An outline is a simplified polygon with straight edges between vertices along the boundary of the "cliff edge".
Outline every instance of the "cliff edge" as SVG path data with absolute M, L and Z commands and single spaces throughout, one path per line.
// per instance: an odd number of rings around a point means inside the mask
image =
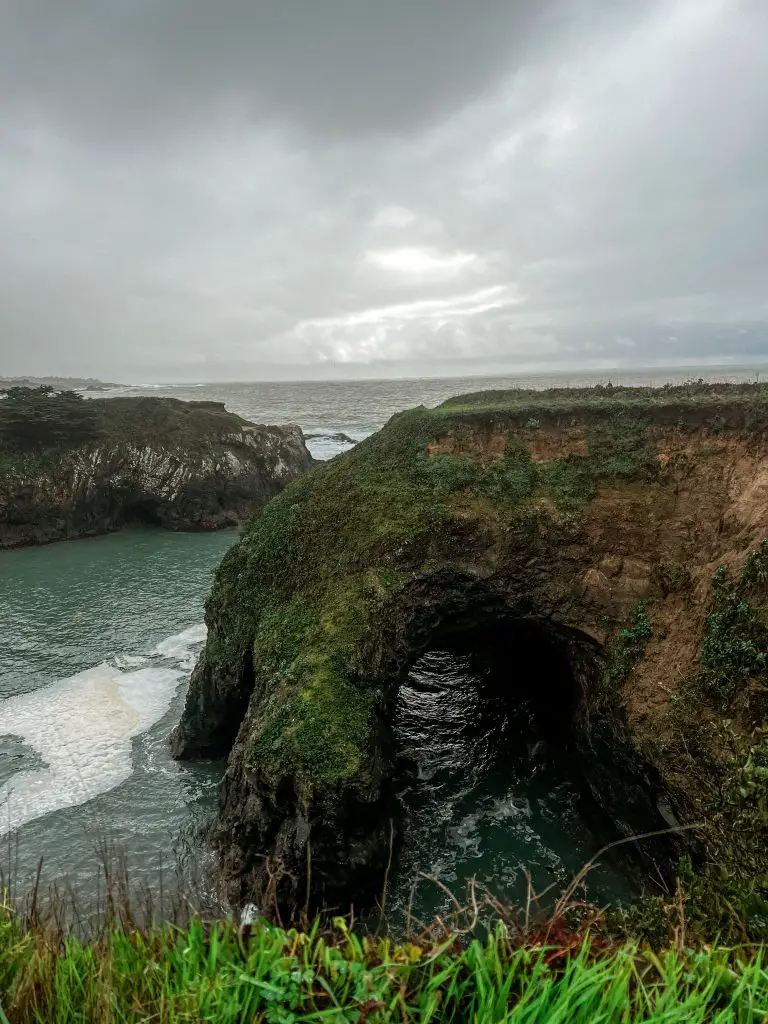
M 148 397 L 85 399 L 73 392 L 56 393 L 46 388 L 11 388 L 0 400 L 0 549 L 111 532 L 130 525 L 151 524 L 182 530 L 205 530 L 238 525 L 313 464 L 299 426 L 257 426 L 225 410 L 223 404 Z
M 762 730 L 768 711 L 768 386 L 698 384 L 654 390 L 615 388 L 477 394 L 396 415 L 382 431 L 300 479 L 263 509 L 223 559 L 207 606 L 208 640 L 193 675 L 184 716 L 172 739 L 177 757 L 229 756 L 215 829 L 223 873 L 233 898 L 298 907 L 307 902 L 359 906 L 368 885 L 379 894 L 400 826 L 391 790 L 395 764 L 390 715 L 402 672 L 432 645 L 459 631 L 490 637 L 509 654 L 510 693 L 539 694 L 539 712 L 583 766 L 586 780 L 620 837 L 685 824 L 685 845 L 700 866 L 725 864 L 751 899 L 763 900 L 759 880 L 768 877 L 768 815 L 764 811 L 768 748 Z M 648 846 L 648 876 L 670 877 L 683 846 Z M 731 890 L 720 907 L 741 898 Z

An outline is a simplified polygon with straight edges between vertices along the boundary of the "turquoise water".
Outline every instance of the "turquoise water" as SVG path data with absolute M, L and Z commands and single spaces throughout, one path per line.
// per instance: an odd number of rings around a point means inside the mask
M 203 608 L 216 566 L 236 534 L 184 534 L 147 530 L 0 554 L 0 596 L 4 641 L 0 681 L 0 869 L 25 892 L 42 857 L 44 883 L 67 881 L 86 905 L 96 896 L 95 880 L 105 844 L 125 857 L 133 884 L 171 891 L 178 875 L 199 900 L 216 903 L 208 877 L 210 863 L 199 829 L 214 811 L 222 764 L 178 764 L 169 757 L 168 737 L 181 712 L 188 678 L 204 639 Z M 393 872 L 391 908 L 403 911 L 419 873 L 434 876 L 460 894 L 473 877 L 501 897 L 525 899 L 525 868 L 530 868 L 538 891 L 555 882 L 559 890 L 602 843 L 577 812 L 578 782 L 541 747 L 526 704 L 511 705 L 488 687 L 498 669 L 460 654 L 435 652 L 415 665 L 401 690 L 395 721 L 399 752 L 413 766 L 401 793 L 406 825 L 404 850 Z M 605 900 L 632 895 L 633 885 L 620 864 L 604 865 L 594 876 L 593 896 Z M 417 915 L 446 910 L 444 892 L 422 881 L 414 906 Z
M 196 873 L 205 859 L 195 832 L 214 806 L 221 765 L 178 765 L 169 756 L 167 738 L 182 709 L 187 679 L 204 639 L 203 610 L 215 568 L 237 534 L 182 534 L 150 530 L 0 553 L 0 604 L 4 653 L 0 665 L 0 866 L 24 890 L 42 857 L 45 882 L 67 880 L 80 892 L 91 893 L 104 844 L 122 852 L 130 864 L 133 880 L 156 887 L 177 868 Z

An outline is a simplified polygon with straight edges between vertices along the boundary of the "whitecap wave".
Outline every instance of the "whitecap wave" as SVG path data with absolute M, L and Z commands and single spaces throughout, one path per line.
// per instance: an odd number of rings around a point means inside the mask
M 83 804 L 125 782 L 132 772 L 132 741 L 159 721 L 168 710 L 179 685 L 194 664 L 196 654 L 205 639 L 206 627 L 201 622 L 157 644 L 150 656 L 117 655 L 112 664 L 106 662 L 33 691 L 0 701 L 0 736 L 15 736 L 34 751 L 42 765 L 16 771 L 0 789 L 0 836 L 56 810 Z

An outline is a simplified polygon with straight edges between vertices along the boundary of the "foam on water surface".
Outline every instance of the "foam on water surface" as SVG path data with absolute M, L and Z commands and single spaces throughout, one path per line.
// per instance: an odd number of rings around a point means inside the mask
M 159 643 L 149 656 L 121 656 L 50 685 L 0 701 L 0 736 L 14 736 L 33 752 L 36 765 L 16 771 L 0 789 L 0 835 L 11 831 L 58 809 L 80 805 L 118 786 L 132 774 L 132 740 L 151 729 L 167 712 L 180 683 L 194 663 L 195 656 L 205 638 L 205 625 L 199 623 Z
M 178 634 L 161 641 L 153 650 L 153 655 L 164 658 L 178 661 L 183 668 L 193 668 L 197 653 L 197 649 L 205 641 L 207 630 L 204 622 L 192 626 Z

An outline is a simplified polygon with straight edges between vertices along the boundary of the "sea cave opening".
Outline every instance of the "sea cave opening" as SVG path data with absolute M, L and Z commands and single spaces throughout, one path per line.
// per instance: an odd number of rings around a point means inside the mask
M 158 527 L 163 525 L 159 502 L 154 498 L 146 496 L 137 496 L 126 502 L 122 515 L 124 522 L 136 527 Z
M 400 682 L 392 719 L 396 769 L 393 782 L 400 821 L 400 838 L 387 899 L 391 913 L 409 909 L 426 921 L 447 908 L 446 891 L 428 879 L 437 879 L 461 900 L 471 880 L 508 905 L 521 905 L 528 897 L 528 873 L 535 893 L 548 891 L 554 901 L 582 867 L 605 846 L 629 835 L 664 828 L 652 785 L 636 759 L 610 738 L 610 730 L 595 730 L 589 707 L 590 691 L 599 679 L 602 661 L 601 646 L 583 633 L 531 618 L 502 618 L 476 626 L 456 621 L 434 632 Z M 603 854 L 587 878 L 587 896 L 597 904 L 626 903 L 637 897 L 659 865 L 643 844 L 625 843 Z

